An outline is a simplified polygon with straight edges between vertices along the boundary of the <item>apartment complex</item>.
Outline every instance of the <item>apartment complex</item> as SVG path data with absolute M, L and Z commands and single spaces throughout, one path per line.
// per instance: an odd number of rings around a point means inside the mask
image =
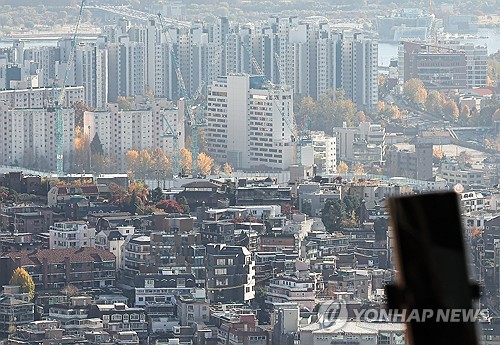
M 56 112 L 52 105 L 57 96 L 57 89 L 40 88 L 38 89 L 12 90 L 0 91 L 0 164 L 7 165 L 27 165 L 41 169 L 56 170 L 56 148 L 55 144 Z M 66 92 L 65 104 L 62 112 L 63 126 L 63 150 L 65 157 L 72 157 L 74 150 L 75 113 L 72 107 L 73 103 L 83 99 L 83 87 L 67 87 Z M 72 163 L 70 159 L 65 159 L 64 164 L 65 169 L 69 169 Z
M 179 149 L 184 147 L 185 136 L 184 123 L 184 104 L 181 100 L 178 107 L 165 100 L 155 100 L 144 110 L 119 110 L 117 104 L 108 104 L 107 110 L 85 112 L 84 119 L 84 128 L 85 134 L 92 138 L 97 134 L 102 146 L 104 153 L 116 157 L 121 167 L 125 168 L 125 154 L 130 150 L 146 150 L 160 147 L 165 153 L 173 154 L 174 150 L 173 138 L 164 136 L 171 133 L 165 119 L 166 118 L 174 132 L 178 133 L 178 141 Z
M 220 77 L 208 87 L 206 137 L 208 154 L 221 163 L 228 162 L 231 166 L 242 169 L 258 168 L 263 166 L 273 169 L 287 169 L 293 162 L 295 144 L 291 129 L 294 123 L 293 110 L 293 91 L 287 88 L 274 86 L 266 82 L 265 77 L 245 74 L 235 74 L 224 77 Z
M 297 94 L 316 98 L 328 89 L 345 88 L 346 94 L 361 108 L 370 109 L 377 105 L 377 68 L 378 42 L 376 38 L 357 32 L 338 29 L 324 17 L 311 17 L 305 18 L 272 16 L 266 20 L 244 25 L 232 24 L 225 18 L 218 18 L 213 22 L 197 22 L 186 25 L 167 25 L 164 33 L 156 19 L 149 18 L 144 25 L 134 24 L 125 19 L 120 19 L 117 24 L 104 27 L 102 35 L 93 42 L 80 43 L 76 48 L 74 63 L 70 64 L 67 84 L 85 86 L 84 103 L 99 110 L 105 109 L 105 102 L 116 102 L 118 97 L 139 96 L 152 93 L 157 97 L 176 100 L 186 96 L 181 92 L 176 73 L 177 65 L 182 73 L 188 95 L 192 95 L 202 83 L 209 84 L 221 76 L 235 73 L 264 74 L 276 84 L 291 85 Z M 63 79 L 72 47 L 70 39 L 61 39 L 55 47 L 26 47 L 22 41 L 14 42 L 11 53 L 5 56 L 4 72 L 0 72 L 0 86 L 5 83 L 4 88 L 37 87 L 48 87 Z M 172 47 L 176 55 L 176 63 L 171 53 Z M 252 63 L 254 58 L 260 68 Z

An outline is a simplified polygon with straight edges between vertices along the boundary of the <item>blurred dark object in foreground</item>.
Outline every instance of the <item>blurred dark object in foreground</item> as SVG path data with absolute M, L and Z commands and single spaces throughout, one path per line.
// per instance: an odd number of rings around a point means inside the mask
M 395 243 L 394 244 L 396 267 L 398 273 L 396 283 L 387 287 L 388 307 L 394 310 L 404 310 L 408 313 L 414 311 L 418 317 L 407 321 L 407 339 L 411 345 L 448 344 L 477 345 L 476 322 L 464 319 L 461 311 L 459 318 L 454 317 L 447 320 L 436 316 L 439 311 L 456 315 L 459 309 L 465 313 L 473 310 L 472 300 L 480 296 L 478 286 L 470 283 L 466 268 L 466 257 L 463 240 L 461 219 L 457 194 L 452 192 L 394 198 L 389 201 Z M 423 320 L 422 315 L 430 316 L 432 312 L 433 315 Z

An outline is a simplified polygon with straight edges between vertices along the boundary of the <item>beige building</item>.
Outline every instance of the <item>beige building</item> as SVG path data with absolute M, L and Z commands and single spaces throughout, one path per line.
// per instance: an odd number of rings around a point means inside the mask
M 107 110 L 89 112 L 85 112 L 84 119 L 84 132 L 92 140 L 97 133 L 105 154 L 116 156 L 122 168 L 125 166 L 125 154 L 130 150 L 140 150 L 157 148 L 161 148 L 164 152 L 173 153 L 173 138 L 165 138 L 164 135 L 171 132 L 164 120 L 164 116 L 168 121 L 173 130 L 179 134 L 178 144 L 180 149 L 184 147 L 184 137 L 185 133 L 184 124 L 184 109 L 183 102 L 180 101 L 178 107 L 165 100 L 154 100 L 152 104 L 148 104 L 148 108 L 141 110 L 119 110 L 117 104 L 109 104 Z

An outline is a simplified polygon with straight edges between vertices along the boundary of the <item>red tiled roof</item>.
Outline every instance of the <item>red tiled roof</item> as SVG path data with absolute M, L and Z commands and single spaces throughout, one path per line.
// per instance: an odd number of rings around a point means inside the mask
M 8 253 L 1 256 L 3 258 L 7 257 L 14 261 L 16 261 L 19 257 L 22 266 L 39 265 L 46 259 L 49 264 L 61 263 L 65 263 L 65 258 L 69 258 L 70 263 L 115 261 L 115 255 L 108 251 L 96 248 L 89 248 L 84 248 L 51 249 L 33 250 L 27 250 L 16 252 Z

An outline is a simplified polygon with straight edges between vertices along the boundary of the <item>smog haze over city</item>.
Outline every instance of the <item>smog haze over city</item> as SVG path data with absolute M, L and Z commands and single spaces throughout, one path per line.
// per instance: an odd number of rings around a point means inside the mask
M 0 0 L 0 344 L 327 345 L 389 345 L 443 343 L 500 344 L 500 2 L 496 0 L 355 1 L 339 0 L 108 0 Z

